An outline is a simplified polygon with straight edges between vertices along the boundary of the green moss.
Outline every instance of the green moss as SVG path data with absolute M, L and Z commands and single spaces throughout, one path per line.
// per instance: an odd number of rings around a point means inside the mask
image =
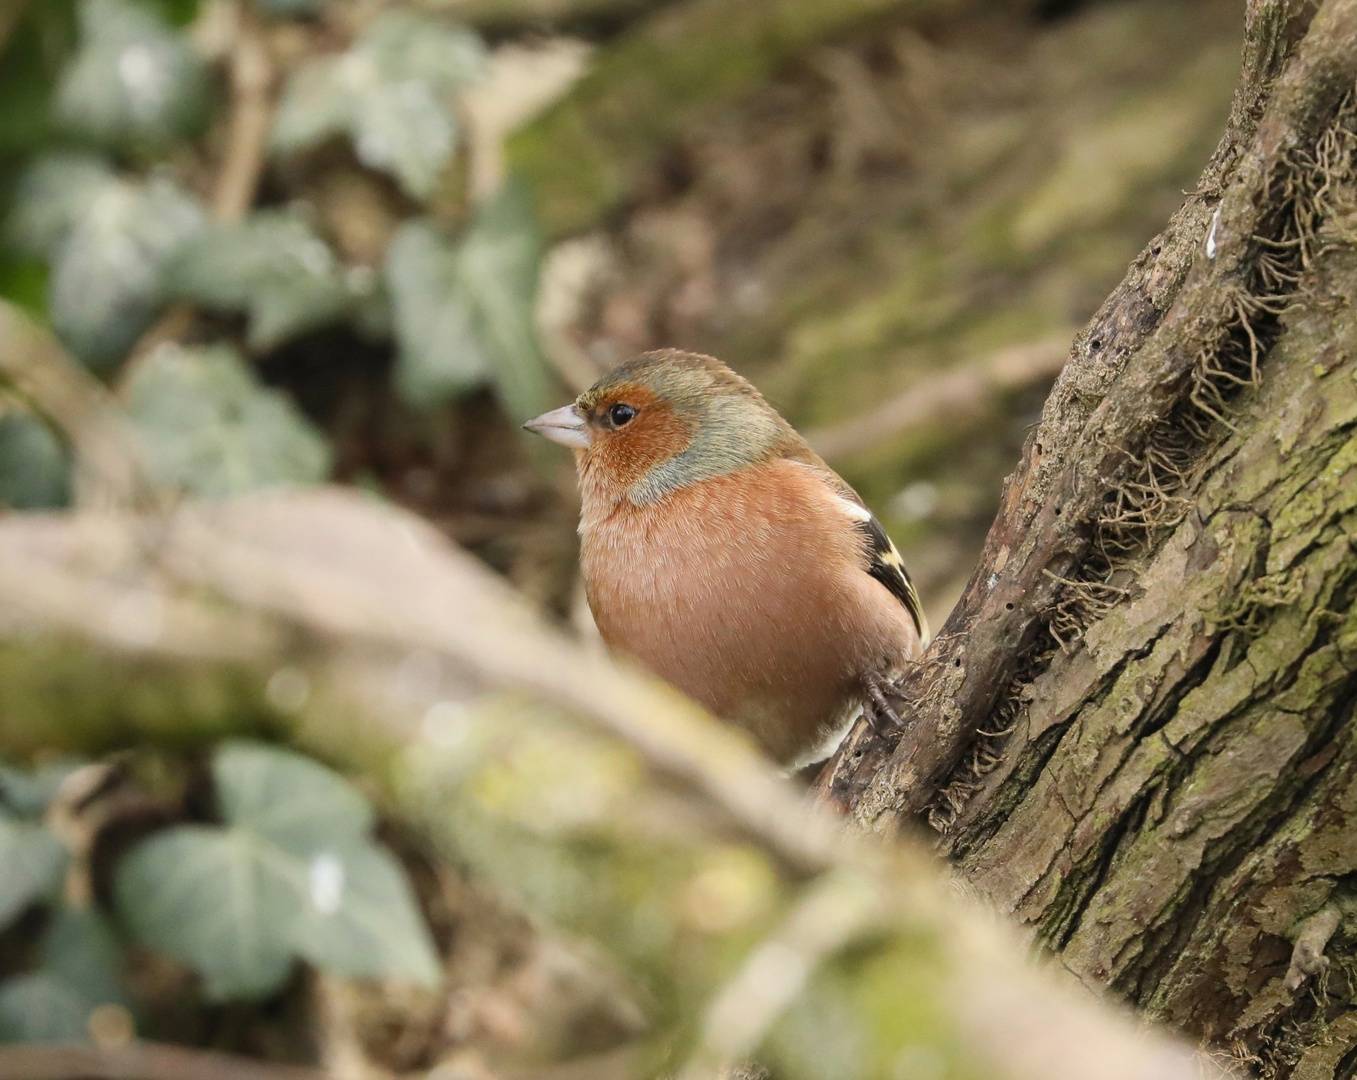
M 545 232 L 552 238 L 587 230 L 624 201 L 655 156 L 689 123 L 709 109 L 746 91 L 810 46 L 898 6 L 897 0 L 695 0 L 658 13 L 604 52 L 574 91 L 541 119 L 514 137 L 507 148 L 509 163 L 533 186 Z
M 275 712 L 266 703 L 258 674 L 241 666 L 163 661 L 96 651 L 74 641 L 37 637 L 0 641 L 0 751 L 21 756 L 40 750 L 93 754 L 147 740 L 167 746 L 199 745 L 230 735 L 278 733 L 280 725 Z

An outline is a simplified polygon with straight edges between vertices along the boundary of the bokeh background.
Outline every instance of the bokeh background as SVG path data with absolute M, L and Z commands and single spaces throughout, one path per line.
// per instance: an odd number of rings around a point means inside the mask
M 1006 473 L 1072 337 L 1191 186 L 1222 127 L 1237 66 L 1242 13 L 1232 0 L 965 3 L 934 0 L 437 0 L 379 3 L 363 0 L 6 0 L 0 8 L 0 198 L 6 218 L 0 293 L 51 324 L 66 347 L 126 398 L 162 447 L 164 469 L 191 490 L 219 492 L 277 480 L 337 477 L 419 511 L 558 614 L 573 607 L 573 495 L 566 455 L 524 445 L 514 426 L 640 350 L 673 345 L 714 353 L 751 378 L 858 488 L 894 533 L 938 626 L 966 577 Z M 0 500 L 17 508 L 61 503 L 67 490 L 60 449 L 8 399 L 0 426 Z
M 262 579 L 247 602 L 195 544 L 271 535 L 275 593 L 324 563 L 322 539 L 352 532 L 355 560 L 328 580 L 445 604 L 447 635 L 463 620 L 530 667 L 556 649 L 496 622 L 506 596 L 420 544 L 447 536 L 557 626 L 588 636 L 575 566 L 577 499 L 569 456 L 518 428 L 638 351 L 671 345 L 715 354 L 751 379 L 863 495 L 896 539 L 937 627 L 968 577 L 1008 472 L 1076 333 L 1184 197 L 1222 132 L 1239 66 L 1243 8 L 1231 0 L 0 0 L 0 297 L 51 337 L 134 432 L 160 508 L 187 505 L 191 523 L 169 592 L 136 592 L 123 538 L 33 513 L 70 508 L 79 491 L 70 430 L 21 384 L 0 379 L 0 547 L 12 557 L 99 550 L 61 627 L 84 614 L 136 656 L 71 648 L 0 621 L 0 1040 L 144 1037 L 328 1068 L 331 1075 L 635 1077 L 683 1059 L 714 991 L 821 879 L 649 772 L 636 754 L 517 696 L 487 695 L 398 627 L 385 653 L 359 656 L 319 603 L 302 618 L 310 651 L 249 654 L 245 672 L 200 666 L 206 637 L 171 641 L 165 596 L 229 608 L 266 641 Z M 933 991 L 944 950 L 917 926 L 887 935 L 873 922 L 815 948 L 834 958 L 765 1044 L 779 1078 L 940 1077 L 964 1048 Z M 213 513 L 221 497 L 329 481 L 426 519 L 415 555 L 378 559 L 381 529 L 347 502 Z M 344 734 L 362 711 L 414 714 L 416 764 Z M 643 1052 L 566 1073 L 514 1070 L 632 1044 Z M 363 673 L 381 671 L 380 707 L 354 705 Z M 0 308 L 0 351 L 30 348 Z M 221 896 L 244 897 L 224 923 Z

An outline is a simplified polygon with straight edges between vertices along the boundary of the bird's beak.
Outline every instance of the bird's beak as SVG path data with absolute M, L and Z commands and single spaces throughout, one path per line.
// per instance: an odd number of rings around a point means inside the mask
M 590 445 L 589 432 L 587 422 L 573 404 L 543 414 L 524 423 L 522 428 L 536 433 L 552 441 L 571 448 L 584 449 Z

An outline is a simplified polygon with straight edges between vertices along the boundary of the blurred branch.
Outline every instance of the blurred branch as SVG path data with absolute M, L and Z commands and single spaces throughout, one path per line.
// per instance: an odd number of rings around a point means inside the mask
M 242 220 L 252 208 L 264 168 L 274 109 L 273 93 L 275 72 L 252 10 L 238 0 L 215 17 L 227 26 L 228 42 L 223 54 L 228 63 L 231 100 L 226 139 L 212 197 L 213 215 L 217 221 L 230 224 Z M 190 304 L 181 303 L 171 306 L 131 349 L 129 359 L 147 355 L 163 344 L 178 341 L 191 329 L 196 313 Z
M 148 492 L 142 480 L 135 438 L 104 387 L 64 353 L 55 339 L 6 302 L 0 300 L 0 374 L 66 431 L 75 453 L 75 494 L 78 505 L 93 508 L 131 507 Z
M 229 223 L 242 219 L 252 207 L 264 167 L 266 149 L 272 122 L 274 71 L 269 55 L 251 12 L 238 5 L 236 37 L 230 56 L 231 111 L 227 139 L 213 200 L 214 214 L 219 221 Z
M 777 932 L 751 951 L 740 969 L 713 1001 L 707 1013 L 699 1049 L 679 1075 L 679 1080 L 713 1080 L 735 1063 L 756 1053 L 772 1026 L 802 991 L 810 975 L 829 957 L 888 921 L 889 903 L 881 891 L 881 882 L 857 874 L 840 871 L 824 875 L 801 899 Z
M 234 605 L 242 617 L 268 618 L 305 636 L 320 706 L 303 736 L 343 759 L 353 751 L 336 703 L 360 709 L 391 760 L 438 760 L 437 733 L 415 713 L 396 708 L 387 689 L 368 697 L 356 694 L 351 675 L 363 654 L 377 671 L 373 687 L 389 687 L 404 658 L 432 652 L 481 687 L 517 690 L 554 704 L 631 746 L 656 770 L 721 812 L 718 816 L 803 875 L 831 872 L 775 936 L 763 961 L 755 957 L 713 1008 L 706 1040 L 712 1057 L 757 1041 L 794 996 L 784 980 L 769 998 L 765 957 L 791 956 L 803 979 L 827 953 L 874 930 L 923 935 L 941 951 L 927 990 L 967 1055 L 1008 1080 L 1119 1080 L 1131 1077 L 1196 1080 L 1199 1067 L 1189 1050 L 1137 1028 L 1114 1011 L 1025 963 L 1020 947 L 944 886 L 932 857 L 914 844 L 887 847 L 850 836 L 833 815 L 816 807 L 734 733 L 664 686 L 582 648 L 540 622 L 507 586 L 419 519 L 345 490 L 264 493 L 222 503 L 183 503 L 157 525 L 158 605 L 166 607 L 166 593 L 225 617 Z M 72 556 L 91 550 L 127 550 L 116 535 L 144 531 L 136 518 L 85 514 L 64 518 L 12 517 L 0 529 L 0 615 L 15 607 L 15 586 L 44 575 L 65 581 L 72 594 L 126 580 L 130 568 Z M 183 653 L 189 641 L 160 619 L 135 639 L 116 634 L 107 619 L 72 608 L 46 612 L 19 601 L 27 619 L 45 615 L 49 630 L 76 631 L 96 645 L 157 655 Z M 432 788 L 406 792 L 410 812 L 432 828 L 438 812 Z M 1029 1031 L 1029 1057 L 1012 1054 L 1013 1033 L 995 1020 Z M 853 903 L 829 904 L 815 896 L 837 896 L 844 881 L 863 892 Z M 230 645 L 202 637 L 196 645 L 221 658 Z M 123 739 L 141 715 L 116 715 Z M 282 652 L 260 664 L 261 677 L 287 658 Z M 363 767 L 383 772 L 382 756 L 369 753 Z
M 847 422 L 810 431 L 805 436 L 815 450 L 828 461 L 839 461 L 869 450 L 910 429 L 962 415 L 976 415 L 998 394 L 1020 390 L 1057 376 L 1067 359 L 1075 329 L 1069 329 L 1036 342 L 1005 348 L 980 361 L 955 369 L 910 389 L 874 409 Z
M 127 1046 L 103 1048 L 85 1044 L 24 1044 L 0 1047 L 0 1080 L 324 1080 L 327 1074 L 316 1068 L 259 1061 L 217 1052 L 166 1044 L 137 1042 Z
M 617 17 L 635 16 L 662 4 L 667 0 L 419 0 L 426 6 L 453 13 L 458 17 L 474 24 L 499 28 L 509 25 L 525 25 L 536 28 L 541 24 L 606 16 Z

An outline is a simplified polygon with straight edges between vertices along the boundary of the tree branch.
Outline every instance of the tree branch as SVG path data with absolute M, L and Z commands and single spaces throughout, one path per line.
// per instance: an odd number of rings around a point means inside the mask
M 0 300 L 0 375 L 66 431 L 75 453 L 75 499 L 79 506 L 104 509 L 137 506 L 150 492 L 142 478 L 135 436 L 103 386 L 65 354 L 54 339 L 31 323 L 12 306 Z

